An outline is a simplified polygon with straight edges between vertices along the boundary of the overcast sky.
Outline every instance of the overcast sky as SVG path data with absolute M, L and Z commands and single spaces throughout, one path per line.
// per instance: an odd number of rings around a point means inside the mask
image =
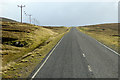
M 84 1 L 86 0 L 76 1 L 76 0 L 73 2 L 72 0 L 59 2 L 52 0 L 48 2 L 49 1 L 45 0 L 44 3 L 42 0 L 30 1 L 26 0 L 25 2 L 21 2 L 20 0 L 16 1 L 17 0 L 8 0 L 8 1 L 0 3 L 1 12 L 0 17 L 4 17 L 19 21 L 20 21 L 20 8 L 17 7 L 17 5 L 25 5 L 27 6 L 23 8 L 23 12 L 24 10 L 25 12 L 32 15 L 32 18 L 34 18 L 38 20 L 40 25 L 52 25 L 69 26 L 87 25 L 94 24 L 111 23 L 117 23 L 118 21 L 118 4 L 117 0 L 111 1 L 113 0 L 105 1 L 101 0 L 101 2 L 94 0 L 88 2 L 88 0 Z M 29 17 L 24 15 L 24 12 L 23 13 L 23 22 L 29 22 Z

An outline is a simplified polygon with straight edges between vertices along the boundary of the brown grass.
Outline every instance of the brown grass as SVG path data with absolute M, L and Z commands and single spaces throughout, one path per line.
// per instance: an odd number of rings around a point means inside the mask
M 3 33 L 2 39 L 3 37 L 2 46 L 2 58 L 3 76 L 4 78 L 8 78 L 15 77 L 13 78 L 19 77 L 24 78 L 22 77 L 27 77 L 35 67 L 46 55 L 59 40 L 64 34 L 67 30 L 68 32 L 68 28 L 64 27 L 60 28 L 55 28 L 49 29 L 51 28 L 45 28 L 40 26 L 36 26 L 29 24 L 23 24 L 15 22 L 16 23 L 8 22 L 2 22 L 2 35 Z M 16 42 L 21 42 L 23 44 L 27 44 L 22 47 L 18 47 L 13 44 Z

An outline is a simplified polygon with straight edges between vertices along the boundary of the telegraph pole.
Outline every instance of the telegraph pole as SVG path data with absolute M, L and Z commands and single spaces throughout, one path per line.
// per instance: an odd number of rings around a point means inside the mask
M 22 5 L 18 6 L 20 5 L 16 5 L 21 8 L 21 24 L 22 22 L 22 8 L 26 6 L 24 5 Z
M 33 18 L 33 22 L 35 26 L 35 20 L 37 19 Z
M 31 25 L 31 16 L 33 15 L 27 14 L 24 10 L 24 14 L 27 16 L 29 16 L 30 23 Z
M 33 15 L 29 15 L 30 21 L 30 25 L 31 23 L 31 16 Z

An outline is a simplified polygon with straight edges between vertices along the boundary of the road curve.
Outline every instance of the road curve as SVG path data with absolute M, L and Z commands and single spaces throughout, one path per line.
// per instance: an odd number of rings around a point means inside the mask
M 54 50 L 48 59 L 39 71 L 39 66 L 31 75 L 31 77 L 36 78 L 118 78 L 118 55 L 116 55 L 116 54 L 105 47 L 97 42 L 96 40 L 90 37 L 89 36 L 82 33 L 75 28 L 72 28 L 63 38 Z M 40 65 L 41 67 L 41 64 Z

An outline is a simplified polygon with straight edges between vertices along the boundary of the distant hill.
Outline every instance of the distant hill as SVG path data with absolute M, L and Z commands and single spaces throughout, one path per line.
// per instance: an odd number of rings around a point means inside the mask
M 87 25 L 83 27 L 92 27 L 90 28 L 100 27 L 102 29 L 110 29 L 118 31 L 119 27 L 118 29 L 118 24 L 120 25 L 119 23 L 103 23 L 105 24 L 101 24 L 91 25 Z
M 7 22 L 17 22 L 17 21 L 10 19 L 2 17 L 0 17 L 0 21 Z

